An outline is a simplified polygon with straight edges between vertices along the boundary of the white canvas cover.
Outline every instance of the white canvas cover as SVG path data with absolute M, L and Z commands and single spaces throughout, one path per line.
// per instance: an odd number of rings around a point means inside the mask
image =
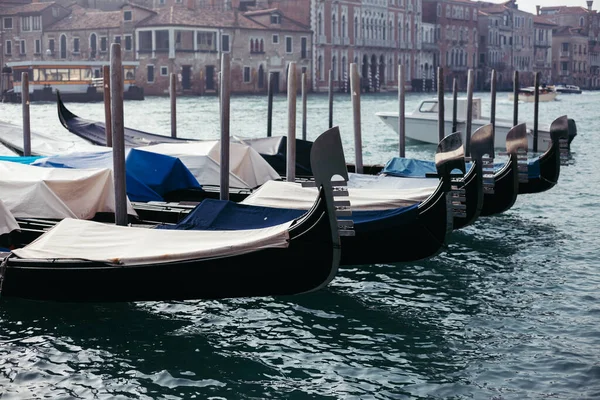
M 220 186 L 220 141 L 199 141 L 197 142 L 175 143 L 168 143 L 139 147 L 138 150 L 150 151 L 179 158 L 192 173 L 202 186 Z M 272 179 L 282 179 L 279 175 L 257 151 L 247 145 L 231 142 L 230 147 L 230 165 L 229 184 L 231 188 L 253 189 Z
M 349 200 L 353 211 L 368 210 L 384 210 L 409 206 L 421 202 L 433 193 L 439 182 L 435 179 L 414 179 L 407 188 L 401 188 L 401 181 L 410 181 L 414 178 L 374 177 L 358 175 L 358 179 L 354 181 L 355 175 L 351 173 L 348 185 Z M 297 182 L 269 181 L 241 202 L 243 204 L 270 207 L 307 210 L 313 205 L 318 194 L 317 188 L 304 188 Z
M 18 257 L 30 259 L 78 259 L 124 265 L 135 265 L 159 263 L 242 254 L 265 248 L 285 248 L 289 246 L 289 236 L 288 229 L 292 221 L 267 228 L 248 230 L 218 231 L 168 230 L 121 226 L 90 221 L 70 219 L 66 219 L 25 247 L 12 251 Z
M 10 212 L 1 199 L 0 200 L 0 235 L 6 234 L 18 229 L 19 229 L 19 226 L 13 215 Z
M 97 151 L 97 146 L 84 142 L 82 139 L 70 140 L 58 138 L 54 136 L 31 131 L 31 155 L 40 156 L 48 156 L 68 153 L 76 151 Z M 7 148 L 23 151 L 23 128 L 20 126 L 0 121 L 0 143 L 4 144 Z
M 97 212 L 115 212 L 115 196 L 112 169 L 84 169 L 46 168 L 10 162 L 0 161 L 0 198 L 15 218 L 54 218 L 58 219 L 69 218 L 92 219 Z M 127 206 L 128 214 L 137 215 L 128 199 Z

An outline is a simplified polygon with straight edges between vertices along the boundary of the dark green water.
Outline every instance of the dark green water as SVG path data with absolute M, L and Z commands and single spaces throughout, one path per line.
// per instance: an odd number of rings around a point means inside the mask
M 432 399 L 600 399 L 600 246 L 599 163 L 597 153 L 600 93 L 593 92 L 540 104 L 540 120 L 547 121 L 565 113 L 576 120 L 579 134 L 572 143 L 573 163 L 562 169 L 559 184 L 545 193 L 520 196 L 513 208 L 503 214 L 479 219 L 474 225 L 453 233 L 444 252 L 433 258 L 412 263 L 367 265 L 344 268 L 326 290 L 294 297 L 233 300 L 84 305 L 33 302 L 0 298 L 0 399 L 58 398 L 135 399 L 300 399 L 317 398 Z M 375 111 L 397 111 L 395 93 L 361 96 L 364 163 L 383 162 L 397 154 L 397 137 L 373 115 Z M 179 136 L 218 138 L 218 109 L 215 98 L 188 98 L 178 100 Z M 266 99 L 259 97 L 235 97 L 231 104 L 231 134 L 245 136 L 266 136 Z M 169 135 L 169 99 L 152 98 L 126 104 L 125 125 Z M 33 104 L 31 110 L 33 129 L 74 140 L 58 123 L 54 104 Z M 352 104 L 349 97 L 336 97 L 333 123 L 341 126 L 347 159 L 353 160 Z M 308 102 L 308 138 L 312 140 L 328 126 L 327 96 L 312 96 Z M 286 97 L 275 98 L 274 135 L 287 134 Z M 92 119 L 102 119 L 102 104 L 69 105 L 76 114 Z M 20 105 L 0 104 L 0 120 L 20 123 Z M 408 146 L 406 156 L 431 159 L 434 146 Z M 498 96 L 498 117 L 512 117 L 512 105 L 501 92 Z M 524 119 L 533 118 L 533 105 L 521 104 L 520 112 Z M 409 95 L 406 110 L 411 110 L 423 96 Z M 301 108 L 298 102 L 297 135 L 301 136 Z M 485 114 L 489 108 L 489 96 L 483 94 Z

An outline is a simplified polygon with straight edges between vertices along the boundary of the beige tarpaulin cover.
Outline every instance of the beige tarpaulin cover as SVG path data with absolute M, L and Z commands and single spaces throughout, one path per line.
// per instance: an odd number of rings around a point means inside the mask
M 289 236 L 288 229 L 292 222 L 265 228 L 249 230 L 218 231 L 168 230 L 121 226 L 90 221 L 70 219 L 65 219 L 26 247 L 12 251 L 19 257 L 30 259 L 78 259 L 126 265 L 150 264 L 242 254 L 265 248 L 285 248 L 289 246 Z
M 47 168 L 0 161 L 0 198 L 15 218 L 53 218 L 60 219 L 67 218 L 92 219 L 97 212 L 115 212 L 115 196 L 112 169 L 85 169 Z M 129 215 L 137 215 L 128 199 L 127 210 Z
M 168 143 L 139 147 L 138 150 L 149 151 L 179 158 L 192 173 L 202 186 L 220 186 L 220 141 L 199 141 L 197 142 L 175 143 Z M 272 179 L 282 179 L 279 175 L 257 151 L 246 145 L 231 142 L 230 147 L 230 174 L 229 184 L 231 188 L 253 189 Z
M 423 201 L 433 193 L 440 182 L 436 179 L 403 178 L 350 174 L 350 179 L 348 183 L 349 200 L 353 211 L 368 210 L 384 210 L 409 206 Z M 276 181 L 268 181 L 240 203 L 244 204 L 280 208 L 298 209 L 305 210 L 310 208 L 314 203 L 318 193 L 316 188 L 303 188 L 300 183 Z
M 0 198 L 0 235 L 9 233 L 15 230 L 19 229 L 19 226 L 13 215 L 10 212 L 4 204 Z

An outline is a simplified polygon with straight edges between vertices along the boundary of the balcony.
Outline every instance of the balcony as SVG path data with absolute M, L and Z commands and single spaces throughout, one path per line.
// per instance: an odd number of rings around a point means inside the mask
M 454 72 L 466 72 L 468 68 L 467 66 L 450 66 L 450 70 Z
M 569 71 L 567 70 L 562 70 L 559 72 L 559 76 L 564 77 L 566 77 L 570 75 Z
M 559 53 L 559 57 L 566 57 L 566 58 L 570 57 L 570 51 L 560 51 Z
M 331 44 L 336 45 L 340 45 L 341 43 L 341 38 L 338 36 L 334 37 L 333 38 L 333 43 Z
M 438 45 L 435 43 L 424 42 L 422 43 L 423 47 L 423 50 L 428 51 L 437 51 L 438 49 Z
M 547 48 L 551 47 L 551 43 L 548 41 L 544 41 L 536 40 L 534 44 L 535 47 L 540 47 Z

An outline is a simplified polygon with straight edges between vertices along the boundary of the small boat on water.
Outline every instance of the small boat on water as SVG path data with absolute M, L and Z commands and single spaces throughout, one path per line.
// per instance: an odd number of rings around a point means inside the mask
M 573 85 L 554 85 L 552 89 L 558 93 L 567 94 L 581 94 L 582 92 L 581 88 L 579 86 Z
M 66 101 L 81 102 L 93 102 L 102 101 L 104 96 L 102 81 L 102 69 L 105 65 L 109 65 L 109 61 L 30 61 L 7 62 L 4 67 L 12 72 L 8 90 L 2 94 L 4 101 L 21 103 L 22 87 L 22 73 L 27 71 L 29 82 L 29 101 L 34 102 L 44 101 L 49 102 L 55 101 L 56 92 L 60 91 Z M 136 69 L 139 65 L 138 61 L 123 61 L 124 77 L 124 99 L 131 100 L 144 100 L 143 88 L 136 85 L 135 76 Z
M 406 130 L 406 139 L 422 143 L 437 144 L 439 139 L 438 128 L 438 98 L 422 100 L 412 113 L 406 113 L 405 118 Z M 513 125 L 513 120 L 496 118 L 495 123 L 495 133 L 494 148 L 506 151 L 506 136 Z M 473 98 L 472 117 L 472 129 L 475 130 L 490 123 L 490 117 L 482 115 L 481 98 Z M 461 131 L 463 135 L 463 142 L 465 142 L 465 137 L 467 118 L 467 98 L 458 98 L 457 103 L 457 122 L 456 131 Z M 538 149 L 546 149 L 551 142 L 550 133 L 550 124 L 540 123 L 538 127 Z M 375 113 L 385 124 L 398 134 L 398 112 L 379 111 Z M 445 116 L 445 132 L 452 132 L 453 98 L 445 98 L 444 104 Z M 534 134 L 533 129 L 533 122 L 525 122 L 529 152 L 533 151 Z
M 103 302 L 126 301 L 202 299 L 264 296 L 291 295 L 317 290 L 328 284 L 336 275 L 341 254 L 340 234 L 348 232 L 351 224 L 346 223 L 343 230 L 339 230 L 335 210 L 333 177 L 347 179 L 339 130 L 330 130 L 318 137 L 311 151 L 311 159 L 318 195 L 312 207 L 301 216 L 268 228 L 227 231 L 178 231 L 155 229 L 150 226 L 124 226 L 66 217 L 31 243 L 13 249 L 0 257 L 0 288 L 2 295 L 30 299 L 75 302 L 90 301 Z M 0 216 L 0 221 L 11 219 Z
M 559 93 L 555 91 L 548 87 L 540 87 L 538 91 L 539 92 L 538 101 L 541 102 L 554 101 L 557 97 Z M 525 87 L 518 90 L 518 100 L 524 102 L 535 102 L 535 87 Z M 509 101 L 514 101 L 514 94 L 509 92 L 508 97 Z

